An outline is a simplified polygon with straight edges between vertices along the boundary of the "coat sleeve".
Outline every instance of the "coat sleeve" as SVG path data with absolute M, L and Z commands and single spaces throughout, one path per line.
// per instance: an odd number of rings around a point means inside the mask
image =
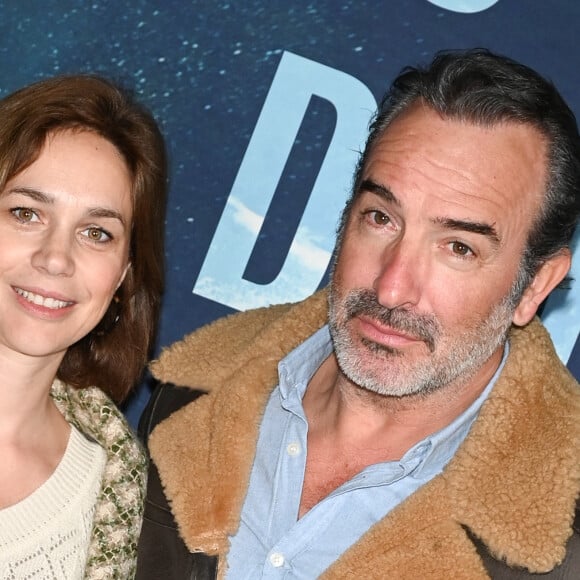
M 162 486 L 157 468 L 154 463 L 150 461 L 143 525 L 138 547 L 138 554 L 136 580 L 209 580 L 217 577 L 217 557 L 209 556 L 199 553 L 190 553 L 179 535 L 178 529 Z M 175 411 L 199 397 L 203 392 L 168 384 L 159 384 L 155 389 L 139 423 L 139 435 L 146 446 L 151 432 L 156 425 Z

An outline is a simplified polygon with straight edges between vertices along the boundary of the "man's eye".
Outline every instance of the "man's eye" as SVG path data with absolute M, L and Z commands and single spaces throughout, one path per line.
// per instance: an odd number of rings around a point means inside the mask
M 38 216 L 35 211 L 29 208 L 19 207 L 18 208 L 14 208 L 10 210 L 13 215 L 20 221 L 24 223 L 37 221 L 39 220 Z
M 453 253 L 461 257 L 467 257 L 474 254 L 470 247 L 463 243 L 458 241 L 451 242 L 451 248 Z
M 102 229 L 97 227 L 90 227 L 83 230 L 82 234 L 84 235 L 91 241 L 100 243 L 109 241 L 113 238 L 109 233 Z
M 390 224 L 390 220 L 389 216 L 379 211 L 375 210 L 370 212 L 369 213 L 370 217 L 372 221 L 376 224 L 381 226 Z

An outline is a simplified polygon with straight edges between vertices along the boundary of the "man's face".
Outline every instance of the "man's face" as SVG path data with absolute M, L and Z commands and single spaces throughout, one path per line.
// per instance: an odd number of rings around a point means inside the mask
M 453 383 L 483 388 L 499 364 L 506 333 L 519 307 L 512 291 L 532 220 L 539 210 L 545 184 L 546 146 L 542 136 L 531 126 L 509 123 L 485 128 L 461 121 L 444 119 L 427 107 L 416 106 L 395 121 L 375 145 L 362 172 L 361 183 L 344 230 L 331 283 L 330 326 L 339 366 L 350 381 L 371 391 L 397 396 L 429 392 Z

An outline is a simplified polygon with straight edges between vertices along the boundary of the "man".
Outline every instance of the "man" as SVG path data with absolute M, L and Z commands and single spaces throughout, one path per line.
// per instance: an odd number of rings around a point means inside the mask
M 527 578 L 545 572 L 548 578 L 580 578 L 580 531 L 572 525 L 580 486 L 580 389 L 558 359 L 549 338 L 535 314 L 546 296 L 565 278 L 570 266 L 570 243 L 580 206 L 580 141 L 574 117 L 551 84 L 526 67 L 483 50 L 440 53 L 427 69 L 405 69 L 382 101 L 355 174 L 353 191 L 341 219 L 330 287 L 299 304 L 275 306 L 218 320 L 168 349 L 152 367 L 159 379 L 189 388 L 164 386 L 155 393 L 142 423 L 145 433 L 161 421 L 149 439 L 152 467 L 138 578 L 340 578 Z M 164 417 L 194 398 L 170 418 Z

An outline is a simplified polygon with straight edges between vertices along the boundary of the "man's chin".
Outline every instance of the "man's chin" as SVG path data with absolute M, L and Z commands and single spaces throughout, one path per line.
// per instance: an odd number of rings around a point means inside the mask
M 367 349 L 364 355 L 356 353 L 354 357 L 347 357 L 341 360 L 341 356 L 337 356 L 340 371 L 350 384 L 363 391 L 390 398 L 398 398 L 420 396 L 432 391 L 427 380 L 423 377 L 412 377 L 403 369 L 392 368 L 400 365 L 403 354 L 397 351 L 388 353 L 388 349 L 372 350 L 372 360 L 369 360 L 369 353 Z M 383 365 L 391 361 L 391 372 L 386 376 L 383 369 L 377 368 L 375 373 L 369 371 L 379 365 Z M 359 361 L 355 364 L 351 364 L 353 360 Z
M 423 398 L 434 390 L 428 385 L 408 385 L 401 386 L 401 382 L 396 385 L 391 383 L 387 384 L 374 381 L 364 380 L 349 381 L 356 386 L 358 390 L 364 393 L 387 400 L 410 400 L 414 398 Z

